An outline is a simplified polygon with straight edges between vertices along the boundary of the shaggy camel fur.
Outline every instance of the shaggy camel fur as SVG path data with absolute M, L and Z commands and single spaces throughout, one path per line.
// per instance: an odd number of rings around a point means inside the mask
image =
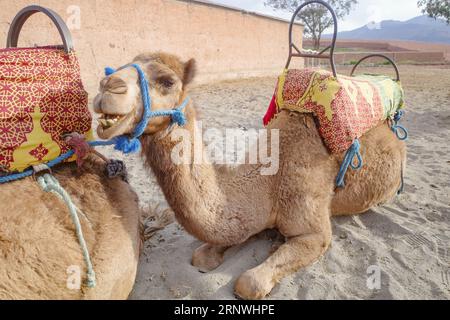
M 56 194 L 44 192 L 32 178 L 25 179 L 2 185 L 0 195 L 0 299 L 126 299 L 133 288 L 138 263 L 140 242 L 139 223 L 140 210 L 137 196 L 128 184 L 120 179 L 109 179 L 103 175 L 104 161 L 91 157 L 85 161 L 82 169 L 77 169 L 76 164 L 63 164 L 52 171 L 61 184 L 71 196 L 76 206 L 83 212 L 85 216 L 79 215 L 85 237 L 90 253 L 97 280 L 96 288 L 87 288 L 82 285 L 86 275 L 85 265 L 72 221 L 65 203 Z M 67 281 L 71 278 L 67 271 L 70 266 L 80 266 L 82 283 L 81 290 L 72 290 L 67 287 Z
M 326 149 L 311 115 L 282 111 L 267 129 L 280 129 L 280 153 L 279 170 L 274 176 L 264 176 L 260 174 L 261 165 L 243 165 L 233 168 L 209 164 L 175 165 L 171 159 L 172 150 L 180 142 L 175 130 L 168 130 L 169 118 L 151 119 L 142 141 L 145 163 L 155 174 L 169 204 L 174 211 L 178 220 L 187 231 L 205 243 L 193 253 L 192 263 L 202 271 L 209 271 L 221 265 L 226 248 L 243 243 L 250 237 L 266 229 L 276 228 L 286 237 L 286 241 L 262 264 L 242 274 L 236 282 L 235 293 L 242 298 L 253 299 L 265 297 L 282 277 L 316 261 L 329 247 L 332 234 L 330 216 L 363 213 L 373 206 L 386 202 L 396 194 L 401 182 L 401 169 L 406 160 L 405 144 L 397 139 L 385 121 L 361 138 L 364 167 L 360 170 L 347 172 L 345 189 L 335 190 L 335 180 L 343 155 L 334 156 Z M 133 127 L 141 118 L 143 108 L 139 91 L 137 72 L 132 68 L 126 68 L 102 80 L 99 93 L 94 101 L 95 111 L 103 114 L 106 119 L 114 119 L 114 125 L 106 124 L 98 127 L 97 133 L 104 139 L 131 132 Z M 133 60 L 140 64 L 147 74 L 154 110 L 175 108 L 186 98 L 188 86 L 195 74 L 195 63 L 193 59 L 183 64 L 177 57 L 162 53 L 140 55 Z M 187 122 L 185 129 L 192 133 L 196 126 L 196 112 L 191 101 L 185 111 Z

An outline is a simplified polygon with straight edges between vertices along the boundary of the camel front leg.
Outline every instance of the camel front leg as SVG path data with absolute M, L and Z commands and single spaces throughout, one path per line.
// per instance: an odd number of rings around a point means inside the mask
M 196 249 L 193 254 L 192 261 L 192 265 L 198 268 L 199 271 L 205 273 L 214 270 L 222 264 L 224 259 L 224 255 L 226 251 L 229 247 L 221 246 L 215 246 L 208 244 L 204 244 Z
M 276 284 L 285 276 L 296 271 L 301 268 L 311 264 L 319 258 L 327 249 L 331 241 L 331 232 L 330 221 L 328 217 L 328 222 L 320 232 L 308 234 L 292 237 L 275 252 L 262 264 L 243 273 L 236 282 L 235 289 L 235 294 L 244 299 L 261 299 L 268 295 Z

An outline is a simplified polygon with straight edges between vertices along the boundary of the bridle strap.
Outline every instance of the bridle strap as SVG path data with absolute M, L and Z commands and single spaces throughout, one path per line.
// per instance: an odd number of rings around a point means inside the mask
M 180 126 L 184 126 L 187 120 L 183 111 L 186 107 L 189 101 L 189 97 L 184 100 L 181 105 L 174 109 L 168 110 L 157 110 L 153 111 L 151 110 L 152 102 L 149 92 L 149 85 L 145 74 L 141 67 L 138 64 L 135 63 L 126 65 L 116 70 L 109 68 L 105 68 L 106 77 L 118 71 L 130 67 L 136 68 L 139 78 L 139 85 L 140 85 L 142 101 L 144 109 L 143 115 L 141 121 L 136 126 L 131 136 L 124 135 L 114 138 L 115 145 L 115 149 L 123 152 L 126 154 L 137 152 L 141 149 L 141 144 L 139 139 L 144 133 L 151 118 L 165 116 L 170 117 L 172 121 L 172 125 L 176 124 Z

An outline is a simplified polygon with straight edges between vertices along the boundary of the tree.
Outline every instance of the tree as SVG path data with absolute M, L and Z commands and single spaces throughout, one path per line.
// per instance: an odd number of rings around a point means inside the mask
M 333 25 L 333 20 L 326 7 L 325 6 L 315 3 L 304 8 L 297 17 L 305 26 L 305 33 L 312 38 L 315 51 L 319 49 L 322 35 L 324 31 Z M 341 19 L 350 13 L 351 7 L 359 2 L 356 0 L 325 0 L 334 10 L 338 19 Z M 299 6 L 307 0 L 266 0 L 264 5 L 272 7 L 278 10 L 285 10 L 294 13 Z
M 418 6 L 422 8 L 422 12 L 427 14 L 431 17 L 435 18 L 443 18 L 446 20 L 447 24 L 450 24 L 450 0 L 419 0 L 418 2 Z

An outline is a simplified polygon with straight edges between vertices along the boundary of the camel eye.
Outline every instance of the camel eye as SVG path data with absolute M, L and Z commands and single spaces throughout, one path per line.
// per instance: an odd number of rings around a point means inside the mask
M 101 85 L 106 92 L 109 92 L 115 94 L 123 94 L 127 93 L 128 89 L 127 85 L 123 79 L 116 77 L 113 76 L 102 80 Z
M 158 78 L 157 82 L 164 87 L 169 89 L 172 88 L 175 83 L 175 81 L 170 77 L 161 77 L 159 78 Z

